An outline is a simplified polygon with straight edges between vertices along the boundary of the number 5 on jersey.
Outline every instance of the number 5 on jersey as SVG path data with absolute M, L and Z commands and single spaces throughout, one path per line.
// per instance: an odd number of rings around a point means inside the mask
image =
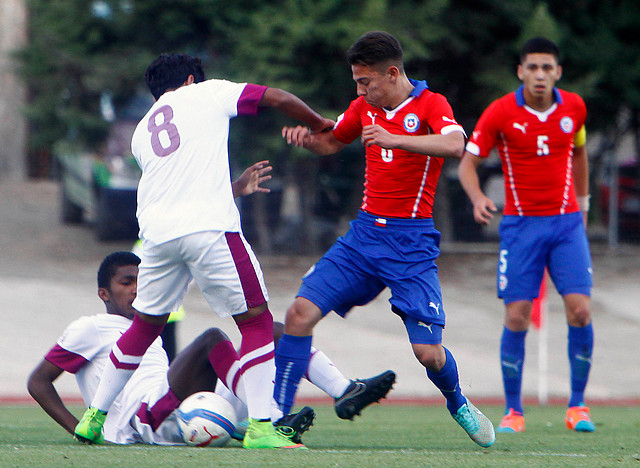
M 151 145 L 155 154 L 160 157 L 165 157 L 177 150 L 180 144 L 180 138 L 177 127 L 171 121 L 174 115 L 171 106 L 165 105 L 156 110 L 149 119 L 147 128 L 151 135 Z

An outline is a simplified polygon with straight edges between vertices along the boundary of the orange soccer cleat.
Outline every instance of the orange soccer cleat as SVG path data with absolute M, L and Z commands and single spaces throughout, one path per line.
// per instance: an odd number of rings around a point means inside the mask
M 590 417 L 590 411 L 588 407 L 584 406 L 574 406 L 567 409 L 565 421 L 567 428 L 578 432 L 595 432 L 595 426 Z
M 508 413 L 503 417 L 501 422 L 496 431 L 503 433 L 513 433 L 524 432 L 525 428 L 525 419 L 522 413 L 518 412 L 511 408 L 510 408 Z

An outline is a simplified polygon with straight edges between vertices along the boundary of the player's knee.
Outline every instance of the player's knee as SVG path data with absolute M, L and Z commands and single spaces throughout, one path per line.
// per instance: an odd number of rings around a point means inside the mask
M 301 336 L 310 335 L 317 320 L 311 309 L 307 307 L 303 307 L 297 300 L 286 312 L 285 329 L 285 333 Z
M 588 325 L 591 321 L 591 314 L 589 308 L 585 305 L 581 305 L 568 312 L 568 321 L 569 325 L 576 327 L 584 327 Z
M 229 341 L 228 337 L 221 329 L 217 328 L 209 328 L 199 336 L 196 340 L 198 342 L 206 349 L 211 349 L 221 342 L 225 341 Z
M 434 372 L 440 371 L 445 364 L 446 360 L 446 355 L 440 346 L 414 346 L 414 355 L 423 366 L 427 369 Z

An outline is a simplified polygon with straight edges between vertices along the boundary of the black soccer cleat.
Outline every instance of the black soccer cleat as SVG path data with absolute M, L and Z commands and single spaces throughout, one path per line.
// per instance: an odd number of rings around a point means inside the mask
M 312 408 L 307 406 L 303 408 L 297 413 L 286 415 L 281 418 L 274 423 L 275 428 L 277 432 L 290 439 L 294 443 L 298 444 L 301 443 L 301 435 L 305 432 L 312 426 L 316 414 Z
M 342 419 L 353 420 L 354 416 L 360 415 L 362 410 L 369 405 L 376 402 L 385 397 L 392 387 L 395 382 L 396 375 L 393 371 L 389 370 L 379 375 L 368 379 L 363 379 L 351 380 L 349 385 L 343 395 L 335 400 L 334 408 L 338 417 Z

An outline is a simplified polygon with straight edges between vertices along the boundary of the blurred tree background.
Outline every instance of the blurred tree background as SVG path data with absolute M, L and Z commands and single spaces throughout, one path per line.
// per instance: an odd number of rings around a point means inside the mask
M 18 54 L 29 91 L 30 152 L 49 153 L 57 140 L 66 139 L 93 150 L 101 148 L 111 124 L 104 114 L 105 98 L 112 104 L 118 118 L 139 96 L 148 96 L 142 79 L 147 64 L 161 52 L 191 53 L 202 57 L 208 76 L 280 87 L 298 95 L 326 116 L 335 119 L 356 95 L 350 71 L 344 57 L 346 48 L 366 31 L 381 29 L 392 33 L 403 43 L 407 73 L 412 78 L 428 80 L 431 89 L 447 96 L 460 123 L 470 132 L 483 109 L 494 99 L 518 87 L 515 71 L 520 45 L 533 35 L 544 35 L 557 42 L 563 54 L 564 75 L 560 86 L 583 95 L 589 109 L 588 132 L 602 135 L 602 148 L 616 144 L 622 134 L 632 132 L 637 151 L 640 121 L 640 3 L 634 0 L 501 1 L 497 0 L 245 0 L 28 0 L 30 43 Z M 236 173 L 249 163 L 268 158 L 274 166 L 273 194 L 250 196 L 243 204 L 245 231 L 259 251 L 312 251 L 325 249 L 342 231 L 359 206 L 363 177 L 363 150 L 357 142 L 338 155 L 319 157 L 286 146 L 279 137 L 281 125 L 291 123 L 275 113 L 258 119 L 240 118 L 233 120 L 230 147 L 232 168 Z M 447 236 L 451 197 L 441 196 L 435 218 Z M 446 193 L 449 178 L 442 176 L 439 191 Z M 597 168 L 604 151 L 591 154 Z

